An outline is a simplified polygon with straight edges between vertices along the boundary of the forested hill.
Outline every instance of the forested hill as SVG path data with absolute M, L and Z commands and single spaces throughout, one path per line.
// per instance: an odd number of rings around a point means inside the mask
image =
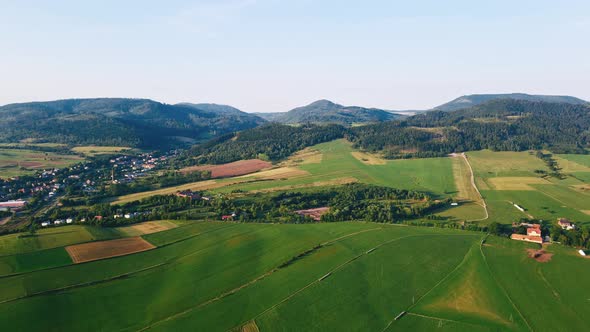
M 200 105 L 186 104 L 169 105 L 146 99 L 100 98 L 102 99 L 74 99 L 44 102 L 37 102 L 5 105 L 0 108 L 0 142 L 14 142 L 26 139 L 71 144 L 89 144 L 146 147 L 158 147 L 177 144 L 181 142 L 209 138 L 216 135 L 252 128 L 262 124 L 266 121 L 254 115 L 245 113 L 227 106 L 204 104 Z
M 506 99 L 492 101 L 470 108 L 453 112 L 433 111 L 398 120 L 350 128 L 337 125 L 324 126 L 318 125 L 307 125 L 295 127 L 279 124 L 271 124 L 241 132 L 236 135 L 228 135 L 193 148 L 183 163 L 223 163 L 236 160 L 260 157 L 275 161 L 285 158 L 296 151 L 315 144 L 339 138 L 345 138 L 353 142 L 356 147 L 364 150 L 383 153 L 386 158 L 399 158 L 445 156 L 450 153 L 484 149 L 511 151 L 519 151 L 533 149 L 546 149 L 557 152 L 585 153 L 590 143 L 590 106 L 560 103 L 533 102 L 521 100 Z
M 235 134 L 228 134 L 214 139 L 206 143 L 194 147 L 178 161 L 184 165 L 201 164 L 220 164 L 245 159 L 257 158 L 277 161 L 286 158 L 295 152 L 309 146 L 345 137 L 348 131 L 345 127 L 338 125 L 317 125 L 309 124 L 298 126 L 271 123 Z
M 493 100 L 475 107 L 451 112 L 434 111 L 410 117 L 403 121 L 391 122 L 354 128 L 352 138 L 353 142 L 359 147 L 371 151 L 383 151 L 389 157 L 428 156 L 441 155 L 456 152 L 485 149 L 512 151 L 519 151 L 533 149 L 548 149 L 554 152 L 586 153 L 586 149 L 590 143 L 590 106 L 561 103 L 533 102 L 521 100 L 503 99 L 505 100 Z
M 479 105 L 489 101 L 504 99 L 521 100 L 535 102 L 567 103 L 570 104 L 579 105 L 588 104 L 588 102 L 578 98 L 570 96 L 539 95 L 532 95 L 520 93 L 513 93 L 509 94 L 475 94 L 462 96 L 442 105 L 433 108 L 433 110 L 446 111 L 452 111 L 471 107 Z
M 349 126 L 353 124 L 382 122 L 401 118 L 402 116 L 388 111 L 379 109 L 354 106 L 345 106 L 337 104 L 327 100 L 319 100 L 308 105 L 294 109 L 284 113 L 258 114 L 268 120 L 281 123 L 295 124 L 306 123 L 324 124 L 328 123 L 339 124 Z

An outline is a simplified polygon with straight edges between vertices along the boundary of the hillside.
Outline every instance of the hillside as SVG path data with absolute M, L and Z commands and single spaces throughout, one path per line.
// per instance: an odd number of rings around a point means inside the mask
M 433 108 L 433 110 L 446 111 L 454 111 L 479 105 L 492 100 L 506 99 L 530 101 L 535 102 L 567 103 L 577 105 L 588 104 L 588 102 L 578 98 L 570 96 L 539 95 L 532 95 L 520 93 L 512 93 L 508 94 L 475 94 L 462 96 L 442 105 Z
M 518 151 L 542 149 L 548 149 L 556 153 L 585 153 L 590 143 L 590 136 L 587 131 L 590 126 L 590 106 L 565 103 L 532 102 L 522 100 L 502 99 L 489 101 L 480 105 L 452 112 L 432 111 L 394 121 L 388 121 L 351 128 L 345 128 L 341 126 L 311 126 L 295 127 L 277 124 L 247 130 L 234 137 L 228 136 L 221 140 L 214 140 L 194 148 L 191 152 L 193 157 L 200 156 L 201 162 L 221 163 L 250 158 L 257 158 L 257 154 L 263 154 L 274 161 L 284 159 L 296 150 L 304 147 L 338 138 L 346 138 L 354 143 L 355 147 L 368 151 L 380 152 L 387 158 L 431 157 L 444 156 L 450 153 L 486 149 L 501 151 Z
M 98 99 L 79 99 L 11 104 L 0 107 L 0 115 L 3 120 L 0 124 L 0 142 L 14 142 L 26 140 L 72 144 L 89 144 L 146 147 L 157 147 L 167 145 L 174 145 L 184 141 L 200 140 L 221 134 L 255 127 L 265 122 L 263 119 L 227 106 L 207 104 L 184 104 L 170 105 L 146 99 L 102 98 Z
M 270 121 L 292 124 L 301 123 L 331 123 L 345 125 L 349 126 L 354 124 L 363 123 L 370 123 L 386 121 L 397 119 L 403 116 L 385 110 L 355 106 L 345 106 L 337 104 L 327 100 L 319 100 L 308 105 L 296 108 L 284 113 L 276 113 L 258 114 Z

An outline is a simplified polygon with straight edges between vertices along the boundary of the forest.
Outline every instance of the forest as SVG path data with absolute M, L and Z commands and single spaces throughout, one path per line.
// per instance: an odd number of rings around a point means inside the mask
M 337 125 L 308 125 L 292 126 L 277 124 L 269 124 L 218 138 L 207 143 L 195 146 L 179 161 L 183 164 L 225 163 L 242 159 L 259 158 L 276 161 L 286 158 L 294 152 L 309 146 L 339 138 L 345 138 L 352 142 L 355 147 L 366 151 L 382 153 L 388 159 L 444 156 L 450 153 L 487 149 L 499 151 L 549 150 L 555 153 L 585 153 L 590 141 L 590 106 L 561 103 L 535 102 L 521 100 L 504 99 L 492 101 L 469 108 L 450 112 L 432 111 L 399 120 L 384 122 L 349 128 Z

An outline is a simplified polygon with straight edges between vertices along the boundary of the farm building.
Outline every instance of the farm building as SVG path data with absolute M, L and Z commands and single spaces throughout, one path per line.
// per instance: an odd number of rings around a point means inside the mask
M 316 221 L 320 221 L 321 220 L 321 216 L 329 211 L 329 207 L 322 207 L 318 208 L 302 210 L 295 211 L 295 213 L 301 216 L 308 216 L 312 219 Z
M 584 250 L 580 249 L 579 252 L 580 255 L 583 256 L 587 256 L 586 252 Z
M 558 224 L 562 229 L 569 230 L 575 229 L 575 224 L 571 223 L 568 219 L 564 218 L 560 218 L 559 220 L 558 218 Z
M 536 236 L 541 237 L 541 229 L 539 224 L 533 224 L 533 226 L 528 228 L 527 229 L 527 235 L 530 236 Z
M 541 244 L 543 243 L 541 236 L 533 236 L 518 234 L 512 234 L 511 237 L 511 239 L 520 241 L 531 242 Z
M 26 204 L 27 202 L 23 200 L 8 200 L 10 201 L 0 202 L 0 207 L 8 208 L 13 209 L 19 209 L 23 208 Z
M 201 197 L 200 193 L 191 191 L 192 190 L 183 190 L 185 191 L 180 191 L 175 194 L 176 196 L 185 198 L 196 199 L 194 200 L 202 198 Z

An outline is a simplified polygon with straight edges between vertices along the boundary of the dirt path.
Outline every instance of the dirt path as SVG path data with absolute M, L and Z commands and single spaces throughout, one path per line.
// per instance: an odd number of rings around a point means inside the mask
M 484 209 L 485 213 L 485 217 L 480 219 L 472 220 L 469 221 L 480 221 L 487 220 L 489 217 L 488 208 L 487 210 L 487 205 L 475 183 L 475 179 L 473 170 L 471 165 L 465 153 L 461 153 L 459 156 L 463 158 L 467 164 L 469 168 L 470 172 L 470 178 L 471 184 L 477 193 L 481 202 L 482 203 L 478 205 L 481 205 Z

